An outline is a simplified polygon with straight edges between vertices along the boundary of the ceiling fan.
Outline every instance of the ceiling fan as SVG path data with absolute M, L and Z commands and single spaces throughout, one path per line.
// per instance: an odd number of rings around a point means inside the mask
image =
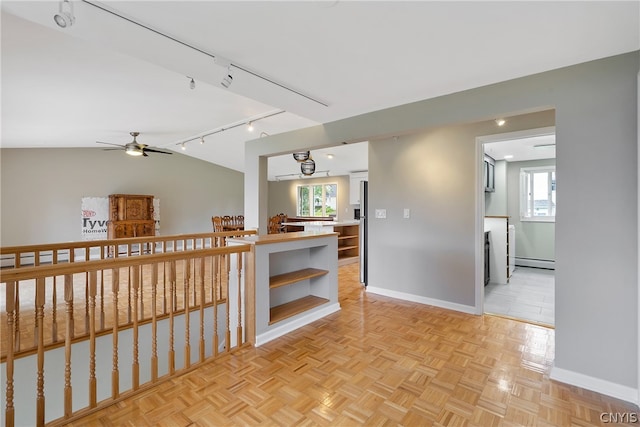
M 141 133 L 137 132 L 130 132 L 130 134 L 133 138 L 133 141 L 124 145 L 105 142 L 97 141 L 95 143 L 111 145 L 119 147 L 120 148 L 108 148 L 104 150 L 119 150 L 124 149 L 127 154 L 133 156 L 148 156 L 147 152 L 166 154 L 173 154 L 172 152 L 168 151 L 161 150 L 157 148 L 151 147 L 145 144 L 138 143 L 136 138 Z

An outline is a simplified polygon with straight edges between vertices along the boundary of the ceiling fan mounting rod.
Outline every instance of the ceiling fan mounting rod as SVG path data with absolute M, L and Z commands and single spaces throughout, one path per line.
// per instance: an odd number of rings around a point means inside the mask
M 129 22 L 182 45 L 210 57 L 215 60 L 216 55 L 210 53 L 157 30 L 113 11 L 93 2 L 86 0 L 81 0 L 85 3 Z M 252 75 L 267 82 L 321 105 L 325 107 L 330 106 L 328 104 L 278 82 L 250 70 L 238 64 L 230 63 L 230 66 Z

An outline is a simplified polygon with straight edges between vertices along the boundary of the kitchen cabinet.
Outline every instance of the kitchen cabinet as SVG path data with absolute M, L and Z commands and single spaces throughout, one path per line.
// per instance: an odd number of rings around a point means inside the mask
M 490 281 L 490 231 L 485 231 L 484 234 L 484 285 L 486 286 Z
M 317 221 L 295 222 L 285 222 L 284 224 L 288 230 L 292 227 L 303 227 L 305 231 L 338 232 L 338 263 L 340 266 L 354 263 L 359 261 L 360 223 L 354 219 L 353 221 Z
M 360 205 L 361 201 L 360 200 L 360 181 L 368 181 L 368 172 L 359 172 L 350 174 L 349 199 L 351 205 Z
M 490 243 L 489 254 L 489 263 L 492 283 L 507 284 L 513 271 L 515 256 L 515 238 L 514 227 L 509 224 L 510 216 L 486 216 L 484 220 L 484 232 L 490 231 L 489 239 Z
M 495 192 L 495 159 L 485 154 L 484 157 L 484 186 L 485 192 Z

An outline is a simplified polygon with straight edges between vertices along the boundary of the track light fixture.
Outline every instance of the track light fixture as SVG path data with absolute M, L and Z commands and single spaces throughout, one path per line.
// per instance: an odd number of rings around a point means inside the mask
M 200 141 L 201 146 L 203 143 L 204 145 L 205 139 L 204 141 L 204 136 L 201 136 Z
M 503 126 L 506 122 L 506 120 L 501 118 L 500 119 L 496 119 L 495 121 L 498 127 L 499 126 Z
M 227 75 L 222 79 L 221 84 L 224 88 L 229 88 L 233 81 L 233 75 L 232 77 L 230 66 L 227 70 Z
M 75 21 L 75 17 L 73 11 L 73 4 L 68 0 L 63 0 L 59 2 L 59 12 L 54 15 L 54 20 L 58 26 L 62 28 L 66 28 L 72 26 Z M 65 11 L 65 3 L 67 6 L 68 11 Z
M 186 150 L 186 146 L 184 142 L 183 142 L 181 146 L 181 148 L 184 152 Z
M 247 131 L 252 132 L 254 131 L 254 128 L 252 122 L 249 122 L 247 125 Z
M 189 86 L 191 90 L 195 89 L 195 82 L 193 78 L 188 76 L 186 77 L 190 79 L 190 81 Z

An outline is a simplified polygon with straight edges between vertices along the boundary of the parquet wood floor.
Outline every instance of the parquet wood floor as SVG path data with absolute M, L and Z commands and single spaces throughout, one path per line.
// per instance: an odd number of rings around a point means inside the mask
M 601 413 L 639 412 L 637 407 L 593 392 L 551 381 L 549 375 L 554 355 L 554 330 L 498 317 L 469 315 L 366 293 L 357 281 L 358 264 L 339 267 L 339 297 L 342 310 L 260 347 L 243 349 L 146 392 L 74 422 L 71 426 L 222 426 L 245 425 L 288 426 L 392 426 L 576 426 L 605 425 L 600 418 Z

